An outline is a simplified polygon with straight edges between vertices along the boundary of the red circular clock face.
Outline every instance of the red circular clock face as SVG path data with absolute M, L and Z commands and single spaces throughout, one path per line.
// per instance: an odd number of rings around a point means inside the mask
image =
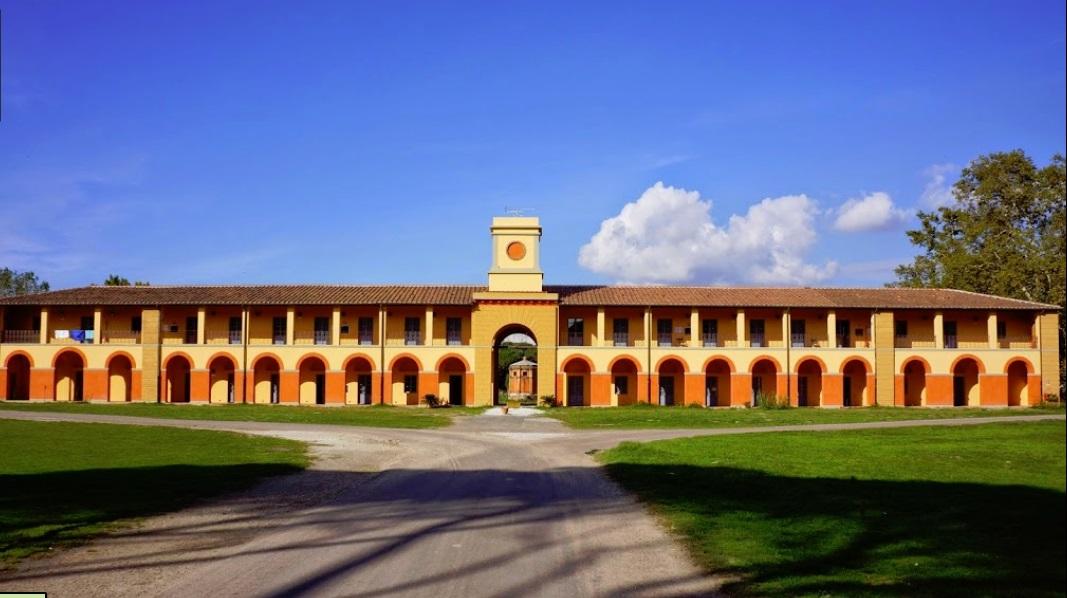
M 521 260 L 526 254 L 526 249 L 523 243 L 517 241 L 509 243 L 506 249 L 506 252 L 509 258 L 516 261 Z

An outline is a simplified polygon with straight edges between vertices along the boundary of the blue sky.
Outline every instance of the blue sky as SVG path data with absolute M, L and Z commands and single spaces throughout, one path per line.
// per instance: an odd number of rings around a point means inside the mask
M 156 283 L 229 282 L 483 282 L 488 265 L 488 221 L 506 205 L 533 208 L 544 225 L 543 264 L 548 282 L 682 282 L 877 285 L 891 278 L 891 266 L 914 254 L 904 235 L 916 209 L 940 202 L 960 167 L 979 154 L 1021 147 L 1041 165 L 1065 147 L 1065 18 L 1063 2 L 581 2 L 309 2 L 1 2 L 3 115 L 0 136 L 0 265 L 33 270 L 58 288 L 100 281 L 111 272 Z M 842 220 L 842 206 L 852 199 L 853 214 Z

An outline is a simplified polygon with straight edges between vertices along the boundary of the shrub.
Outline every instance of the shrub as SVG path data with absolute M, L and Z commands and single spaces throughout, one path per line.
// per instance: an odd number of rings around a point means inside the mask
M 449 403 L 441 401 L 440 398 L 433 394 L 426 394 L 423 398 L 423 402 L 427 404 L 430 408 L 449 407 Z
M 760 392 L 755 396 L 755 405 L 760 408 L 767 409 L 787 409 L 791 407 L 788 397 L 780 395 L 765 393 Z
M 537 399 L 536 395 L 528 394 L 522 396 L 519 401 L 521 406 L 537 406 Z
M 556 403 L 556 397 L 553 395 L 542 395 L 540 398 L 540 402 L 541 406 L 550 408 L 555 407 Z

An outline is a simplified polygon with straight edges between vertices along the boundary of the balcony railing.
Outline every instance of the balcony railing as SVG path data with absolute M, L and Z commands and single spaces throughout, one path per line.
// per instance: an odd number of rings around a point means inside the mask
M 808 346 L 807 344 L 806 337 L 804 333 L 791 333 L 791 347 L 804 347 Z
M 205 331 L 205 344 L 242 344 L 243 340 L 242 330 L 220 329 L 209 329 Z
M 702 343 L 704 347 L 718 347 L 719 343 L 717 334 L 704 334 L 702 339 Z
M 421 336 L 419 332 L 415 331 L 406 331 L 404 338 L 404 345 L 421 345 Z
M 308 332 L 304 331 L 294 333 L 294 343 L 300 345 L 306 345 L 310 344 L 319 345 L 326 345 L 330 344 L 330 331 L 326 330 L 317 330 Z
M 750 340 L 750 347 L 766 347 L 767 345 L 765 337 L 763 333 L 752 333 Z
M 624 347 L 630 345 L 630 341 L 628 333 L 621 333 L 617 332 L 613 334 L 613 344 L 618 347 L 620 346 Z
M 567 340 L 567 346 L 584 346 L 584 340 L 582 336 L 578 335 L 568 335 Z
M 14 343 L 35 344 L 40 343 L 40 330 L 4 330 L 2 337 L 3 342 L 8 343 Z
M 101 342 L 107 344 L 139 344 L 141 341 L 141 332 L 125 329 L 108 329 L 101 332 Z

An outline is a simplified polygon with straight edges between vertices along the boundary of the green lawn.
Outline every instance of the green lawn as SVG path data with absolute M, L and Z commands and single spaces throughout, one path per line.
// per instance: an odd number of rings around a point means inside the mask
M 80 542 L 137 518 L 179 509 L 199 499 L 247 487 L 263 477 L 299 471 L 309 463 L 303 442 L 219 432 L 150 427 L 81 423 L 33 422 L 0 419 L 0 567 L 11 565 L 17 559 L 62 545 Z
M 605 408 L 557 408 L 545 410 L 546 414 L 578 429 L 599 429 L 756 427 L 782 425 L 821 424 L 954 418 L 961 417 L 1014 416 L 1054 413 L 1063 414 L 1063 407 L 1047 407 L 1024 409 L 947 408 L 943 409 L 876 407 L 840 409 L 799 408 L 783 409 L 770 409 L 658 407 L 645 404 L 632 406 Z
M 1065 422 L 987 424 L 979 426 L 912 428 L 831 432 L 793 432 L 681 439 L 644 444 L 626 443 L 600 456 L 611 476 L 646 502 L 687 542 L 697 560 L 709 570 L 732 578 L 725 588 L 729 594 L 788 595 L 1064 595 L 1065 579 Z
M 445 409 L 409 408 L 386 406 L 351 406 L 331 407 L 241 404 L 227 405 L 183 405 L 140 403 L 105 404 L 57 402 L 51 403 L 0 402 L 0 409 L 70 413 L 83 413 L 175 419 L 277 422 L 400 428 L 436 428 L 450 425 L 452 416 L 482 413 L 484 408 L 453 407 Z

